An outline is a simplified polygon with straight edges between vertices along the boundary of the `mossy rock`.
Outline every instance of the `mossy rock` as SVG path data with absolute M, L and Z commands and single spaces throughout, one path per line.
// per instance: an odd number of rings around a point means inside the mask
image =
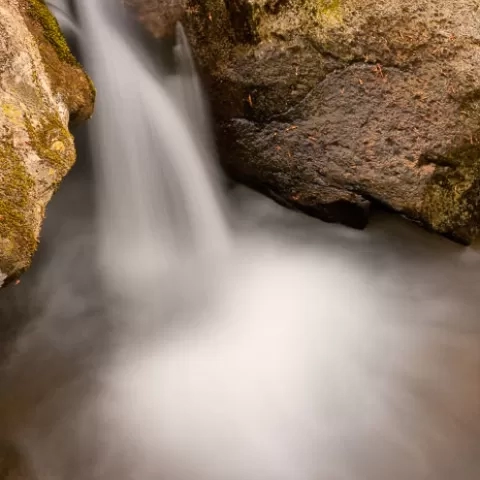
M 95 91 L 91 82 L 69 50 L 56 21 L 41 0 L 22 0 L 15 2 L 0 0 L 0 81 L 2 85 L 0 92 L 0 287 L 17 278 L 29 266 L 37 244 L 46 206 L 56 188 L 76 160 L 73 138 L 69 131 L 69 125 L 90 117 L 93 111 Z
M 29 29 L 36 39 L 39 50 L 43 60 L 43 64 L 49 77 L 54 92 L 62 97 L 69 111 L 71 124 L 79 123 L 88 119 L 92 116 L 96 91 L 92 82 L 71 52 L 55 18 L 50 12 L 43 0 L 20 0 L 20 10 Z

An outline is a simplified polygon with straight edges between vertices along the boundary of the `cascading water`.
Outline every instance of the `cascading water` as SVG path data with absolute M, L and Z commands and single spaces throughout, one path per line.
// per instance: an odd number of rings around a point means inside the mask
M 95 157 L 100 160 L 94 164 L 99 179 L 100 239 L 103 245 L 101 255 L 106 269 L 114 269 L 106 285 L 120 278 L 122 291 L 131 282 L 146 281 L 150 275 L 177 269 L 182 259 L 206 258 L 213 253 L 217 256 L 228 248 L 229 234 L 218 196 L 207 173 L 205 141 L 193 129 L 189 129 L 181 112 L 167 92 L 164 75 L 155 76 L 145 66 L 146 60 L 142 51 L 131 48 L 120 27 L 122 20 L 120 12 L 108 8 L 108 2 L 84 1 L 76 4 L 83 32 L 81 47 L 98 92 L 97 111 L 91 127 Z
M 245 215 L 227 206 L 227 196 L 221 190 L 213 162 L 206 110 L 184 32 L 179 25 L 173 55 L 177 65 L 176 74 L 161 65 L 154 65 L 129 30 L 124 12 L 104 0 L 79 0 L 74 3 L 80 26 L 62 14 L 74 26 L 86 66 L 98 89 L 97 111 L 89 127 L 97 206 L 95 229 L 87 216 L 78 215 L 79 226 L 67 225 L 68 235 L 47 225 L 46 232 L 64 248 L 44 242 L 48 265 L 29 280 L 30 324 L 20 336 L 0 379 L 0 418 L 7 418 L 8 439 L 20 448 L 37 480 L 381 480 L 478 479 L 480 458 L 475 449 L 480 437 L 480 342 L 474 289 L 462 291 L 455 302 L 448 295 L 449 278 L 429 280 L 428 269 L 452 272 L 466 262 L 465 257 L 439 240 L 410 239 L 411 251 L 402 246 L 411 235 L 400 230 L 389 236 L 374 226 L 372 236 L 288 214 L 275 226 L 276 207 L 258 199 L 242 205 L 258 224 L 248 223 Z M 60 194 L 76 197 L 64 205 L 79 208 L 78 186 L 86 183 L 81 175 L 79 184 L 65 182 Z M 478 278 L 479 257 L 471 253 L 469 283 Z M 60 223 L 72 214 L 58 199 Z M 432 245 L 444 254 L 441 262 L 426 253 Z

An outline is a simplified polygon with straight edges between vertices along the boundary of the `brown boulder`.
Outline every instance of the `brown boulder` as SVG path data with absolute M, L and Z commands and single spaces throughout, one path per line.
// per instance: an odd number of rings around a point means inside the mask
M 28 267 L 35 251 L 46 206 L 57 186 L 76 160 L 73 138 L 68 129 L 70 123 L 84 120 L 92 114 L 95 92 L 93 86 L 70 52 L 56 22 L 42 0 L 0 0 L 0 245 L 0 286 L 17 277 Z
M 217 123 L 224 165 L 234 177 L 267 193 L 282 203 L 329 221 L 339 221 L 359 227 L 366 224 L 370 202 L 380 203 L 440 233 L 465 243 L 470 243 L 479 231 L 480 126 L 480 6 L 473 0 L 276 0 L 191 0 L 185 1 L 127 0 L 145 13 L 142 19 L 157 37 L 171 32 L 171 21 L 181 18 L 185 24 L 209 91 Z

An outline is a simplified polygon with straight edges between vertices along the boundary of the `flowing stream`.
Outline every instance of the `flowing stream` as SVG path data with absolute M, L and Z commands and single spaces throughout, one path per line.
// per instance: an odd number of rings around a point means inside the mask
M 77 132 L 79 161 L 52 201 L 35 264 L 19 286 L 2 291 L 0 306 L 4 344 L 0 382 L 0 423 L 5 439 L 23 455 L 33 480 L 444 480 L 480 478 L 480 323 L 479 314 L 480 256 L 474 248 L 463 248 L 389 215 L 379 213 L 364 232 L 326 224 L 285 209 L 241 186 L 227 192 L 216 162 L 206 103 L 183 29 L 178 25 L 175 45 L 158 45 L 164 64 L 156 61 L 137 35 L 126 13 L 107 0 L 48 1 L 68 36 L 75 43 L 98 91 L 96 113 L 87 127 Z

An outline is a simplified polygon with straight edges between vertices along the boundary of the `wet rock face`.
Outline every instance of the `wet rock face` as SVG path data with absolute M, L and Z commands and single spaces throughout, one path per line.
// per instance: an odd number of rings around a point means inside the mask
M 42 0 L 0 0 L 0 286 L 18 277 L 29 265 L 35 251 L 46 206 L 56 187 L 75 161 L 75 152 L 73 138 L 68 129 L 70 124 L 87 119 L 92 113 L 95 92 L 91 83 L 70 52 L 53 18 Z
M 216 118 L 225 167 L 236 178 L 265 192 L 283 203 L 329 221 L 340 221 L 359 228 L 366 224 L 371 201 L 383 204 L 438 232 L 467 244 L 477 235 L 479 222 L 480 92 L 480 5 L 474 0 L 241 0 L 127 0 L 143 12 L 142 22 L 158 37 L 171 31 L 166 26 L 172 18 L 181 19 L 186 26 L 209 91 Z

